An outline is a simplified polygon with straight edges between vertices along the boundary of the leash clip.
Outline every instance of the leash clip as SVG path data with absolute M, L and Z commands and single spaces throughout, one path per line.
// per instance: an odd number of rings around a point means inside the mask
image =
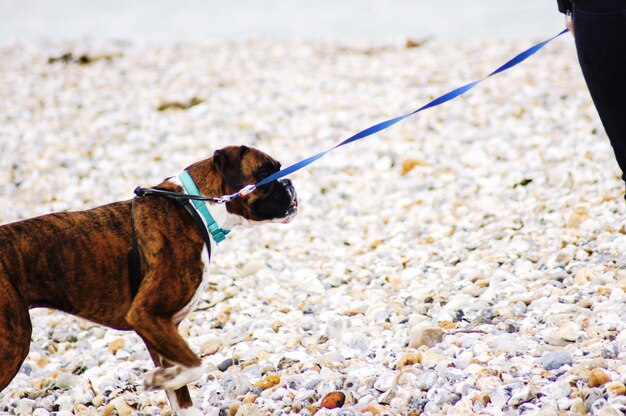
M 216 199 L 217 204 L 223 204 L 231 201 L 239 197 L 245 198 L 243 197 L 245 197 L 251 193 L 256 189 L 256 185 L 250 184 L 240 190 L 238 193 L 227 195 L 222 196 Z
M 219 204 L 224 204 L 231 201 L 237 197 L 239 195 L 237 194 L 233 194 L 229 195 L 225 195 L 215 199 L 215 202 Z
M 238 196 L 243 197 L 245 197 L 251 193 L 256 189 L 256 185 L 252 184 L 249 184 L 243 188 L 238 192 Z

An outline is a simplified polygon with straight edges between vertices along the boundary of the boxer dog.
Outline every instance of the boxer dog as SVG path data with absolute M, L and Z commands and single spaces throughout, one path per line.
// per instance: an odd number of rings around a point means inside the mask
M 181 204 L 157 195 L 145 195 L 130 200 L 109 204 L 85 211 L 55 213 L 0 226 L 0 392 L 11 382 L 28 354 L 32 328 L 28 308 L 44 307 L 57 309 L 118 330 L 133 330 L 142 338 L 157 368 L 145 376 L 144 385 L 147 389 L 165 389 L 174 413 L 182 415 L 203 414 L 194 408 L 186 385 L 198 379 L 203 373 L 201 361 L 178 333 L 178 325 L 193 308 L 207 282 L 209 256 L 216 243 L 207 244 L 204 238 L 207 234 Z M 194 180 L 201 195 L 215 197 L 235 193 L 245 185 L 257 183 L 280 169 L 280 164 L 265 153 L 252 148 L 231 146 L 216 151 L 212 157 L 189 166 L 186 171 Z M 298 210 L 295 190 L 289 180 L 280 180 L 259 187 L 248 196 L 223 204 L 207 203 L 208 210 L 223 229 L 269 222 L 290 222 Z M 153 189 L 182 193 L 184 188 L 178 178 L 168 178 Z M 130 281 L 133 276 L 132 257 L 136 258 L 140 279 L 134 291 Z

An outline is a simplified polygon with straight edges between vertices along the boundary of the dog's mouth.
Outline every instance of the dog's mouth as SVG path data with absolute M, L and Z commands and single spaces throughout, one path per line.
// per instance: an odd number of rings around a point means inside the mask
M 291 201 L 285 213 L 281 222 L 285 224 L 291 222 L 297 214 L 298 210 L 298 203 L 297 194 L 294 187 L 293 187 L 290 182 L 288 184 L 284 184 L 286 189 L 290 196 Z
M 251 207 L 256 221 L 266 221 L 287 223 L 293 220 L 298 211 L 298 201 L 295 189 L 289 179 L 280 179 L 273 183 L 267 185 L 263 185 L 264 191 L 268 192 L 267 197 L 254 202 Z

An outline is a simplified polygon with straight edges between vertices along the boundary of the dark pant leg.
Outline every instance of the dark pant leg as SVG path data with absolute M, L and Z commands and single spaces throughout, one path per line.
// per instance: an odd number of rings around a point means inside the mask
M 626 0 L 574 0 L 574 26 L 576 46 L 580 65 L 594 103 L 615 153 L 617 161 L 623 173 L 622 177 L 626 182 Z

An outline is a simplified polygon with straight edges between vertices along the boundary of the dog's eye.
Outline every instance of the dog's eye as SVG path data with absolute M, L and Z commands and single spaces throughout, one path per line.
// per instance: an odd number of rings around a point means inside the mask
M 265 179 L 266 178 L 270 175 L 268 171 L 263 171 L 259 173 L 258 176 L 260 179 L 261 180 Z

